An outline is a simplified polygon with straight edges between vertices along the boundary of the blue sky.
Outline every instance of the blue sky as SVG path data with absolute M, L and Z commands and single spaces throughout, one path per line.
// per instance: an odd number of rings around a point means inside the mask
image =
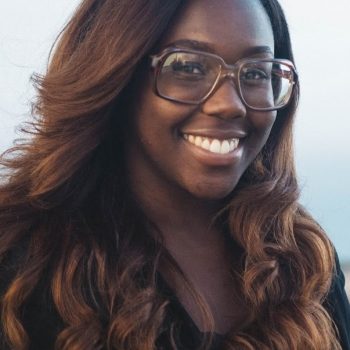
M 328 0 L 281 0 L 289 22 L 296 60 L 302 87 L 302 94 L 295 131 L 295 144 L 299 179 L 302 186 L 302 202 L 326 230 L 334 243 L 342 260 L 350 262 L 350 231 L 347 221 L 350 216 L 350 186 L 348 185 L 350 169 L 350 107 L 346 107 L 350 100 L 350 39 L 348 25 L 348 15 L 350 11 L 350 0 L 337 0 L 330 4 Z M 15 127 L 27 117 L 33 92 L 29 79 L 31 73 L 44 71 L 49 50 L 57 34 L 77 4 L 77 0 L 50 1 L 46 0 L 14 0 L 0 2 L 0 153 L 9 147 L 16 136 Z
M 347 221 L 350 216 L 350 188 L 348 184 L 350 177 L 350 108 L 345 106 L 349 100 L 350 84 L 350 70 L 346 68 L 350 60 L 350 38 L 348 30 L 348 15 L 350 11 L 350 2 L 346 0 L 338 0 L 331 3 L 326 0 L 281 0 L 290 26 L 296 60 L 301 82 L 302 92 L 295 133 L 295 140 L 298 174 L 303 189 L 302 196 L 302 201 L 327 232 L 333 241 L 341 258 L 350 262 L 350 232 Z

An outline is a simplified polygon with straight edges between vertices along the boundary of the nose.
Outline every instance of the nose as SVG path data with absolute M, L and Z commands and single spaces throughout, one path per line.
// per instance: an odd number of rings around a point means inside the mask
M 246 108 L 241 99 L 234 82 L 232 79 L 224 79 L 221 83 L 216 89 L 202 105 L 202 112 L 208 115 L 215 116 L 221 118 L 229 119 L 234 118 L 245 117 L 246 113 Z

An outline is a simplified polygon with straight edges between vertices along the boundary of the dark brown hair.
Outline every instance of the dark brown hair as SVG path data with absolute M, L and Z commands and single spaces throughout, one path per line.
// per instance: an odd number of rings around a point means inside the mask
M 46 293 L 62 321 L 62 328 L 56 340 L 56 349 L 111 349 L 140 350 L 153 349 L 163 326 L 168 300 L 157 291 L 157 267 L 163 255 L 161 244 L 148 234 L 148 221 L 129 196 L 125 181 L 123 151 L 124 117 L 128 98 L 128 84 L 141 60 L 149 53 L 165 31 L 181 4 L 182 0 L 84 0 L 62 32 L 44 77 L 34 76 L 38 97 L 33 109 L 34 120 L 25 130 L 30 136 L 3 155 L 0 162 L 5 171 L 0 190 L 0 248 L 2 283 L 6 286 L 1 299 L 2 330 L 11 349 L 27 349 L 30 342 L 23 322 L 30 299 L 45 286 L 51 287 Z M 244 250 L 243 268 L 234 268 L 241 287 L 239 292 L 251 311 L 246 324 L 228 336 L 224 348 L 229 349 L 340 349 L 330 318 L 322 304 L 331 284 L 334 257 L 333 248 L 323 231 L 298 203 L 299 192 L 295 173 L 292 148 L 292 128 L 298 96 L 297 86 L 291 105 L 279 112 L 270 137 L 260 154 L 247 170 L 233 194 L 232 200 L 223 211 L 233 238 Z M 287 25 L 281 8 L 275 0 L 260 0 L 270 18 L 275 38 L 275 56 L 293 60 Z

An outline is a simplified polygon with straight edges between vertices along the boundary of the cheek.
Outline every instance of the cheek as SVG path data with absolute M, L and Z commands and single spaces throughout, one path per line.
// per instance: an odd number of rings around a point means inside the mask
M 134 106 L 131 116 L 133 123 L 132 129 L 144 140 L 146 138 L 154 138 L 149 140 L 146 142 L 155 143 L 160 143 L 166 140 L 164 138 L 177 138 L 182 125 L 188 121 L 194 113 L 197 107 L 194 106 L 175 103 L 159 97 L 154 93 L 150 86 L 148 86 L 141 90 L 136 96 L 137 105 Z
M 266 112 L 264 113 L 258 112 L 251 116 L 250 118 L 253 128 L 260 137 L 261 138 L 261 142 L 265 143 L 270 134 L 272 128 L 276 119 L 277 112 L 276 111 L 272 111 L 270 112 Z
M 247 117 L 250 123 L 250 128 L 251 130 L 250 135 L 246 142 L 245 148 L 246 162 L 246 166 L 250 164 L 260 152 L 266 143 L 270 135 L 273 126 L 276 119 L 276 112 L 274 111 L 272 112 L 265 112 L 267 113 L 258 112 L 252 113 Z

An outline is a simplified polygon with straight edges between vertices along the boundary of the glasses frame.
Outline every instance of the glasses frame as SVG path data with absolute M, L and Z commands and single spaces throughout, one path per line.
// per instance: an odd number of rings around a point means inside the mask
M 164 98 L 171 101 L 194 105 L 200 104 L 206 101 L 220 85 L 223 80 L 229 78 L 234 82 L 237 91 L 241 100 L 246 107 L 252 110 L 259 111 L 270 111 L 282 109 L 288 105 L 293 94 L 295 84 L 297 83 L 298 75 L 294 65 L 289 59 L 249 58 L 244 58 L 240 59 L 231 65 L 226 63 L 223 58 L 215 54 L 203 51 L 173 47 L 169 47 L 157 54 L 149 56 L 151 60 L 150 64 L 154 72 L 153 90 L 157 96 Z M 161 94 L 157 85 L 158 77 L 161 71 L 161 67 L 168 55 L 169 55 L 175 53 L 189 53 L 198 54 L 213 58 L 219 62 L 220 66 L 220 70 L 212 87 L 204 97 L 198 101 L 194 102 L 175 98 Z M 250 106 L 245 100 L 242 93 L 239 77 L 241 71 L 245 64 L 250 63 L 260 63 L 262 62 L 270 62 L 283 64 L 289 67 L 292 73 L 292 82 L 287 101 L 283 105 L 273 107 L 259 108 Z

